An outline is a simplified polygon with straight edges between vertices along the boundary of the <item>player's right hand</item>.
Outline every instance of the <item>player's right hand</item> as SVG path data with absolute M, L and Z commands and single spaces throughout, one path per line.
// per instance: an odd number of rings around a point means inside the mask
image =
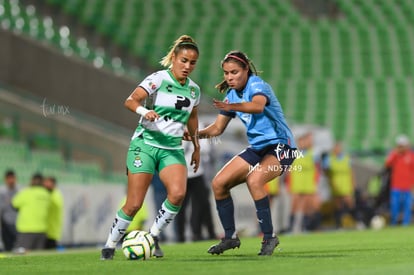
M 145 116 L 145 120 L 146 119 L 150 121 L 154 121 L 158 119 L 160 117 L 159 114 L 157 114 L 154 110 L 150 110 Z

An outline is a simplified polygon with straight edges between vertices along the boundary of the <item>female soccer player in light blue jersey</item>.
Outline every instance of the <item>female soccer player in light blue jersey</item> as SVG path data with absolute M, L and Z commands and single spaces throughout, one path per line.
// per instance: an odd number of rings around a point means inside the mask
M 240 241 L 236 232 L 234 217 L 234 207 L 230 189 L 242 183 L 246 182 L 250 193 L 254 201 L 257 212 L 257 216 L 263 236 L 262 245 L 258 255 L 271 255 L 279 241 L 273 230 L 268 195 L 264 187 L 266 183 L 280 175 L 288 169 L 297 155 L 293 136 L 286 122 L 281 106 L 269 84 L 260 78 L 257 74 L 254 65 L 242 51 L 230 51 L 221 63 L 224 74 L 224 80 L 217 87 L 219 91 L 228 93 L 223 101 L 214 100 L 214 106 L 221 111 L 214 123 L 199 131 L 199 138 L 207 138 L 220 135 L 224 131 L 230 120 L 236 116 L 242 121 L 246 128 L 246 133 L 250 146 L 232 159 L 218 172 L 212 182 L 219 217 L 225 232 L 225 235 L 221 242 L 211 247 L 208 252 L 212 254 L 221 254 L 226 250 L 240 246 Z
M 124 234 L 134 216 L 141 207 L 155 171 L 159 172 L 160 178 L 167 190 L 167 196 L 150 230 L 155 242 L 155 257 L 162 257 L 163 253 L 158 244 L 158 237 L 160 233 L 174 218 L 179 211 L 186 193 L 187 171 L 184 151 L 181 144 L 186 125 L 193 138 L 194 153 L 192 153 L 191 164 L 196 172 L 200 159 L 200 149 L 197 137 L 198 122 L 197 107 L 200 101 L 200 90 L 198 85 L 188 77 L 194 69 L 199 55 L 199 50 L 194 40 L 186 34 L 176 40 L 170 51 L 160 63 L 169 69 L 156 72 L 144 79 L 125 101 L 125 108 L 142 116 L 131 141 L 127 156 L 127 167 L 128 181 L 127 198 L 123 207 L 117 212 L 105 246 L 102 250 L 101 259 L 105 260 L 113 258 L 117 244 Z M 151 102 L 150 106 L 141 105 L 143 101 Z

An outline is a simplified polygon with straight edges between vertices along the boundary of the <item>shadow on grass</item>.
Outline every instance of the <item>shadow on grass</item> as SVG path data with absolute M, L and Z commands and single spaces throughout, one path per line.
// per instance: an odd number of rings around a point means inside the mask
M 304 251 L 286 252 L 281 252 L 277 254 L 278 257 L 291 258 L 337 258 L 353 256 L 357 253 L 362 252 L 372 252 L 377 251 L 382 249 L 360 248 L 358 249 L 329 249 L 321 251 L 322 250 L 314 251 Z
M 325 259 L 330 258 L 341 258 L 348 257 L 351 255 L 346 254 L 326 253 L 320 253 L 316 254 L 308 253 L 304 254 L 298 253 L 300 254 L 294 253 L 284 253 L 286 254 L 280 253 L 282 254 L 277 255 L 277 257 L 284 258 L 305 258 L 314 259 L 321 258 Z
M 228 255 L 224 254 L 222 255 L 206 255 L 206 257 L 200 258 L 199 256 L 196 258 L 187 258 L 177 259 L 174 261 L 189 262 L 217 262 L 221 261 L 228 262 L 226 261 L 233 262 L 236 260 L 249 261 L 261 261 L 269 259 L 272 259 L 272 257 L 265 256 L 267 257 L 249 254 L 244 255 L 242 254 L 236 254 Z
M 292 258 L 313 259 L 324 258 L 322 259 L 333 258 L 344 258 L 348 257 L 355 256 L 355 253 L 364 252 L 377 251 L 382 249 L 368 249 L 370 248 L 363 249 L 343 249 L 339 250 L 335 249 L 320 251 L 277 251 L 271 256 L 260 256 L 249 254 L 232 254 L 212 255 L 201 258 L 199 257 L 192 257 L 188 258 L 176 259 L 176 261 L 187 262 L 215 262 L 222 261 L 224 262 L 237 260 L 257 262 L 258 261 L 268 260 L 280 258 Z
M 241 261 L 245 262 L 259 262 L 271 260 L 276 260 L 279 258 L 303 258 L 303 259 L 307 258 L 311 259 L 324 258 L 324 259 L 331 258 L 342 258 L 350 256 L 346 254 L 332 253 L 320 253 L 316 254 L 308 253 L 304 254 L 300 253 L 279 253 L 274 255 L 269 257 L 270 256 L 263 257 L 255 255 L 227 255 L 214 256 L 202 258 L 199 257 L 195 258 L 187 258 L 175 259 L 175 261 L 180 262 L 189 262 L 193 263 L 198 262 L 231 262 L 243 260 Z

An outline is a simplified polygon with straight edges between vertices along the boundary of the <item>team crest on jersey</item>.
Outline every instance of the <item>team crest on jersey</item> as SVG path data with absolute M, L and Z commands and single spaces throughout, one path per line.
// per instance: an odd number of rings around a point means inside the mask
M 138 156 L 136 156 L 134 161 L 133 164 L 134 166 L 138 168 L 142 166 L 142 161 L 140 157 Z
M 151 82 L 149 82 L 149 85 L 152 90 L 155 90 L 157 87 L 155 83 Z
M 246 124 L 250 124 L 251 119 L 252 115 L 253 114 L 246 113 L 242 113 L 240 117 L 241 120 Z
M 194 99 L 196 97 L 195 88 L 193 87 L 191 87 L 190 92 L 190 96 Z

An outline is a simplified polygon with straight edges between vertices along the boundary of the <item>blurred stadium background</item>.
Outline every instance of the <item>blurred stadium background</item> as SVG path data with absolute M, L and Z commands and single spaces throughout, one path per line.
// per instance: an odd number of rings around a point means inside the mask
M 272 85 L 295 132 L 310 129 L 314 131 L 320 151 L 328 150 L 334 139 L 341 139 L 354 156 L 358 185 L 365 190 L 369 178 L 379 170 L 386 153 L 394 144 L 395 137 L 402 132 L 414 140 L 414 50 L 414 0 L 248 0 L 244 1 L 224 0 L 187 0 L 0 0 L 0 169 L 12 168 L 16 170 L 20 185 L 25 185 L 34 171 L 55 175 L 66 194 L 64 199 L 68 202 L 67 217 L 73 217 L 80 205 L 90 208 L 92 217 L 99 216 L 96 223 L 103 231 L 90 230 L 98 242 L 103 237 L 113 217 L 102 210 L 102 204 L 115 209 L 124 192 L 125 152 L 138 119 L 123 108 L 123 102 L 141 79 L 161 66 L 157 63 L 166 53 L 173 40 L 182 34 L 190 34 L 198 42 L 201 53 L 198 65 L 191 78 L 200 84 L 204 93 L 200 112 L 206 122 L 216 114 L 210 103 L 213 97 L 220 98 L 213 86 L 221 80 L 220 60 L 230 49 L 239 49 L 246 52 L 262 73 L 263 78 Z M 236 122 L 216 150 L 218 157 L 217 168 L 232 154 L 244 146 L 243 130 Z M 80 225 L 65 233 L 64 238 L 69 242 L 85 242 L 72 236 L 84 227 Z

